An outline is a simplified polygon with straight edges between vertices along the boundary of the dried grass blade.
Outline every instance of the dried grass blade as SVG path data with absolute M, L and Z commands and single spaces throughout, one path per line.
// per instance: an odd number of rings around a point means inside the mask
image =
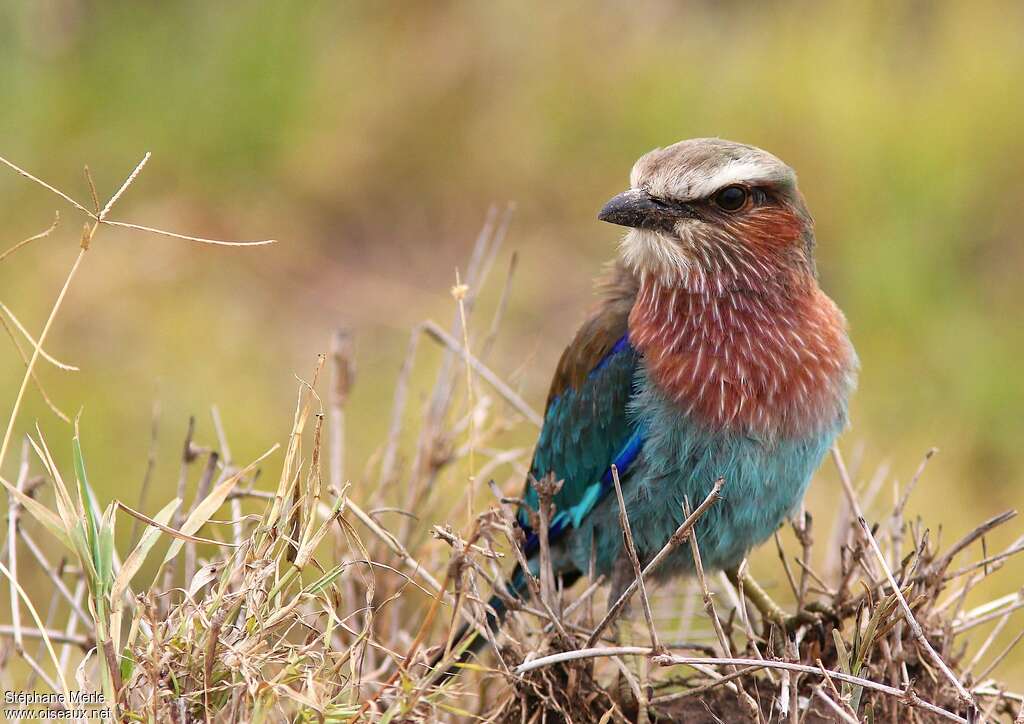
M 165 526 L 182 502 L 180 498 L 175 498 L 162 509 L 151 520 L 140 514 L 134 517 L 147 523 L 151 521 L 157 524 L 149 526 L 141 537 L 138 543 L 126 559 L 115 579 L 111 591 L 111 600 L 116 607 L 124 591 L 128 589 L 131 580 L 141 567 L 152 548 L 159 538 L 159 534 L 162 530 L 161 525 Z M 125 508 L 119 502 L 118 507 Z
M 0 475 L 0 483 L 6 488 L 10 495 L 14 496 L 25 509 L 56 538 L 69 549 L 73 549 L 67 530 L 61 517 L 30 496 L 19 490 L 11 483 Z
M 275 444 L 261 456 L 215 487 L 207 497 L 195 508 L 182 525 L 175 540 L 171 545 L 164 559 L 164 564 L 172 559 L 180 550 L 185 540 L 200 542 L 214 542 L 218 545 L 231 547 L 235 547 L 233 543 L 212 541 L 196 538 L 193 534 L 201 528 L 218 510 L 240 479 L 253 470 L 261 462 L 278 449 L 279 445 Z
M 0 254 L 0 262 L 23 247 L 33 242 L 50 235 L 59 225 L 60 217 L 59 211 L 56 211 L 54 222 L 48 228 L 13 245 L 12 247 Z
M 62 362 L 51 355 L 42 348 L 36 340 L 9 308 L 2 302 L 0 302 L 0 309 L 12 322 L 18 331 L 27 339 L 29 343 L 35 347 L 39 347 L 39 355 L 45 360 L 60 369 L 67 371 L 80 371 L 80 367 Z

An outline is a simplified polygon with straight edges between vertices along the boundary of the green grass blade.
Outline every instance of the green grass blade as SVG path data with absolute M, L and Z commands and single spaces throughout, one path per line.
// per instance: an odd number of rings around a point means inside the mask
M 72 440 L 74 465 L 80 500 L 80 504 L 83 509 L 89 546 L 92 552 L 94 567 L 100 569 L 99 522 L 96 518 L 96 506 L 88 483 L 83 455 L 77 430 L 77 419 L 76 421 L 76 432 Z

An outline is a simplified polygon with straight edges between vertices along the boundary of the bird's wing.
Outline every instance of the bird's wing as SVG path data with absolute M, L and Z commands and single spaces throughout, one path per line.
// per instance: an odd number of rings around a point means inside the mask
M 635 294 L 635 282 L 621 270 L 616 270 L 603 304 L 583 325 L 562 355 L 549 394 L 543 425 L 531 465 L 531 476 L 537 480 L 551 472 L 564 484 L 555 498 L 556 514 L 548 531 L 552 539 L 582 519 L 611 486 L 611 465 L 615 464 L 622 475 L 641 449 L 642 436 L 632 423 L 627 408 L 634 391 L 634 380 L 639 358 L 628 337 L 628 316 Z M 524 497 L 525 504 L 534 509 L 538 506 L 537 492 L 528 481 Z M 520 523 L 528 527 L 528 511 L 520 509 Z M 528 538 L 528 550 L 537 544 Z

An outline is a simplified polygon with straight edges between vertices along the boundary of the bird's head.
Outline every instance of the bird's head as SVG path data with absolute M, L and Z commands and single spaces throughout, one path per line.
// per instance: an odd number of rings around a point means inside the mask
M 797 187 L 795 172 L 772 154 L 751 146 L 718 139 L 692 139 L 648 152 L 633 165 L 630 189 L 608 201 L 597 218 L 630 228 L 620 247 L 622 261 L 637 275 L 664 285 L 685 287 L 694 291 L 723 293 L 732 290 L 756 290 L 812 282 L 815 276 L 813 222 Z

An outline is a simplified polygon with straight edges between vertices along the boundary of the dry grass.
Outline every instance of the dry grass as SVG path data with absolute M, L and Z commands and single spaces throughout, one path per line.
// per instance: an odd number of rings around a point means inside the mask
M 177 497 L 150 513 L 115 500 L 102 509 L 88 483 L 86 462 L 75 437 L 74 472 L 59 470 L 40 432 L 25 438 L 16 480 L 2 480 L 10 497 L 1 569 L 10 586 L 12 620 L 0 627 L 8 644 L 2 666 L 6 688 L 58 692 L 100 689 L 122 718 L 149 721 L 427 721 L 458 718 L 494 721 L 848 721 L 1019 721 L 1024 696 L 1005 689 L 993 676 L 1021 635 L 997 646 L 1024 600 L 1018 591 L 981 605 L 969 605 L 972 590 L 1022 548 L 1023 539 L 998 554 L 986 551 L 986 535 L 1015 516 L 1012 512 L 993 518 L 955 544 L 939 549 L 922 520 L 907 520 L 903 512 L 924 464 L 887 514 L 866 521 L 883 479 L 856 486 L 836 449 L 833 455 L 845 490 L 836 529 L 814 536 L 811 517 L 802 511 L 792 526 L 799 545 L 788 551 L 778 535 L 779 570 L 794 606 L 782 621 L 765 620 L 766 595 L 750 576 L 729 579 L 701 569 L 692 525 L 729 484 L 721 480 L 705 501 L 698 501 L 664 551 L 687 544 L 698 563 L 697 581 L 676 583 L 671 597 L 658 597 L 643 582 L 662 556 L 641 567 L 622 517 L 634 578 L 619 601 L 603 601 L 600 579 L 563 592 L 547 568 L 531 583 L 531 600 L 516 603 L 493 649 L 448 682 L 426 663 L 439 653 L 450 664 L 468 644 L 451 635 L 464 620 L 493 640 L 483 625 L 486 601 L 517 552 L 512 499 L 480 485 L 500 470 L 509 472 L 506 492 L 517 493 L 530 451 L 503 447 L 503 434 L 518 424 L 538 425 L 541 417 L 486 362 L 500 329 L 515 259 L 492 320 L 474 330 L 476 298 L 494 264 L 511 215 L 493 211 L 455 288 L 456 313 L 449 329 L 428 320 L 415 329 L 395 389 L 388 436 L 363 473 L 344 475 L 345 404 L 355 374 L 351 338 L 341 332 L 300 391 L 288 443 L 245 465 L 234 460 L 216 408 L 211 417 L 216 444 L 199 444 L 193 420 L 183 447 Z M 85 205 L 4 161 L 84 214 L 87 221 L 77 256 L 43 330 L 33 338 L 4 306 L 5 325 L 21 351 L 18 330 L 32 348 L 0 449 L 0 465 L 7 456 L 26 391 L 41 361 L 69 368 L 44 352 L 47 333 L 98 229 L 111 224 L 156 231 L 107 219 L 110 209 L 143 167 L 141 163 L 109 203 Z M 434 385 L 421 416 L 409 415 L 410 379 L 422 341 L 438 342 L 443 351 Z M 28 565 L 41 567 L 51 584 L 49 600 L 22 590 L 18 571 Z M 115 545 L 115 524 L 132 518 L 132 537 L 122 556 Z M 260 472 L 270 466 L 280 470 L 276 485 L 262 485 Z M 52 228 L 0 254 L 2 264 L 22 246 L 44 238 Z M 331 369 L 326 400 L 318 392 L 326 364 Z M 815 555 L 815 537 L 825 540 L 825 555 Z M 548 502 L 557 480 L 540 485 Z M 643 617 L 624 618 L 632 601 Z

